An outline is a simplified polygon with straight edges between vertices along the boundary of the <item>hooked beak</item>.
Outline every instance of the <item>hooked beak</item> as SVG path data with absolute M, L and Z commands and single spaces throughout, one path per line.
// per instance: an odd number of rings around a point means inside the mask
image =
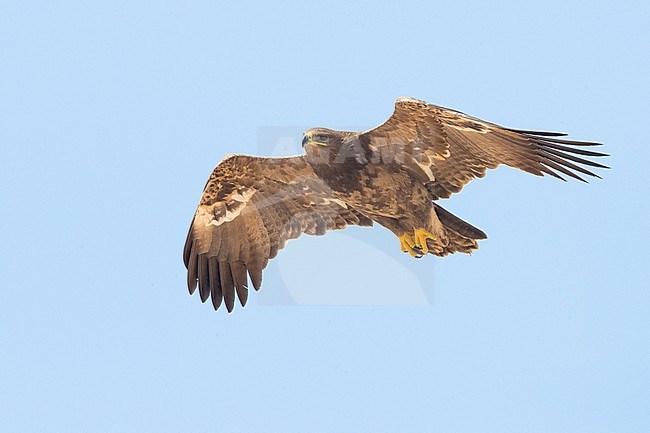
M 303 149 L 306 145 L 310 144 L 314 144 L 322 147 L 326 147 L 328 145 L 325 143 L 313 140 L 313 136 L 310 132 L 309 134 L 305 134 L 305 135 L 302 141 L 302 145 Z

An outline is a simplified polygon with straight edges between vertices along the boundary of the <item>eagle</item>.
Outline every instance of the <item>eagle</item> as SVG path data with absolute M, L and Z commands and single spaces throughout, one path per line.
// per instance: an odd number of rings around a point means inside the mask
M 260 290 L 263 270 L 289 240 L 304 234 L 319 235 L 351 225 L 370 226 L 376 223 L 395 233 L 402 251 L 417 259 L 428 254 L 440 256 L 456 253 L 470 253 L 479 247 L 477 241 L 488 238 L 484 232 L 442 208 L 437 202 L 459 192 L 471 180 L 484 177 L 487 171 L 503 164 L 539 176 L 547 175 L 565 180 L 565 176 L 586 182 L 583 176 L 601 177 L 584 167 L 609 168 L 584 157 L 601 157 L 607 154 L 584 149 L 601 143 L 567 140 L 564 133 L 511 129 L 475 118 L 458 111 L 430 104 L 418 99 L 401 97 L 396 100 L 394 111 L 388 120 L 376 128 L 362 132 L 339 131 L 326 128 L 307 129 L 302 140 L 303 155 L 288 157 L 262 157 L 234 154 L 225 157 L 216 167 L 207 181 L 189 229 L 183 252 L 189 292 L 193 294 L 198 286 L 201 302 L 211 299 L 215 311 L 224 303 L 228 313 L 233 310 L 236 296 L 243 308 L 248 298 L 249 280 L 255 290 Z

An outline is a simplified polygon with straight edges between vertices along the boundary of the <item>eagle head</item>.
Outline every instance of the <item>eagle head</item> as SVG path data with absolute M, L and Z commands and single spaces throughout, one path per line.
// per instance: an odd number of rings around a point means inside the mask
M 302 142 L 302 147 L 305 148 L 312 145 L 316 146 L 325 147 L 330 147 L 334 146 L 341 141 L 342 137 L 341 132 L 325 128 L 313 128 L 305 131 L 304 136 Z
M 307 160 L 311 165 L 322 164 L 345 163 L 351 161 L 362 162 L 366 162 L 366 149 L 364 149 L 357 134 L 350 132 L 333 130 L 325 128 L 313 128 L 306 131 L 303 138 L 302 145 L 306 152 L 307 156 Z

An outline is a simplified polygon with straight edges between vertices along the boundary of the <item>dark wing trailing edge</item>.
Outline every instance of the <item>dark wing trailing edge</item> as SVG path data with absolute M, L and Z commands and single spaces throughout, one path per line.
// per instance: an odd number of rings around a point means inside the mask
M 557 138 L 567 135 L 562 133 L 512 129 L 506 128 L 468 116 L 463 113 L 410 98 L 398 98 L 393 115 L 383 124 L 360 135 L 361 139 L 368 143 L 372 151 L 380 154 L 401 155 L 410 166 L 420 168 L 430 180 L 428 185 L 437 198 L 447 198 L 452 194 L 461 191 L 462 187 L 473 179 L 485 176 L 487 170 L 503 164 L 540 176 L 546 174 L 564 180 L 563 175 L 587 182 L 581 175 L 600 177 L 583 166 L 602 168 L 609 167 L 575 155 L 591 157 L 608 156 L 603 153 L 582 149 L 587 146 L 597 146 L 601 143 L 576 141 Z M 394 149 L 386 152 L 390 146 Z
M 215 310 L 224 302 L 228 311 L 233 311 L 236 295 L 243 307 L 248 299 L 248 276 L 257 291 L 261 287 L 262 273 L 269 259 L 273 258 L 289 239 L 296 238 L 302 234 L 321 235 L 329 230 L 342 229 L 347 225 L 371 226 L 373 222 L 333 196 L 330 189 L 316 176 L 304 157 L 272 158 L 261 158 L 242 155 L 234 155 L 226 158 L 215 168 L 206 185 L 187 237 L 184 250 L 184 262 L 188 272 L 187 279 L 190 295 L 196 290 L 197 283 L 202 303 L 211 298 Z

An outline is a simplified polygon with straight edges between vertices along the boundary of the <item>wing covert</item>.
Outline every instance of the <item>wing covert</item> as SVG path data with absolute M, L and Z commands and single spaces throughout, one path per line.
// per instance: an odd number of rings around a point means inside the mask
M 564 180 L 562 174 L 587 182 L 580 175 L 600 177 L 583 166 L 609 168 L 603 165 L 579 156 L 601 157 L 607 154 L 583 149 L 584 146 L 596 146 L 601 143 L 575 141 L 557 138 L 566 134 L 551 132 L 510 129 L 469 116 L 454 110 L 434 105 L 412 98 L 397 98 L 393 115 L 382 125 L 361 134 L 361 138 L 368 143 L 373 152 L 396 154 L 396 148 L 402 157 L 420 167 L 430 180 L 429 185 L 436 198 L 448 198 L 452 194 L 458 192 L 471 180 L 485 176 L 487 169 L 492 169 L 502 164 L 517 168 L 539 176 L 547 174 Z M 386 153 L 386 146 L 394 148 Z

